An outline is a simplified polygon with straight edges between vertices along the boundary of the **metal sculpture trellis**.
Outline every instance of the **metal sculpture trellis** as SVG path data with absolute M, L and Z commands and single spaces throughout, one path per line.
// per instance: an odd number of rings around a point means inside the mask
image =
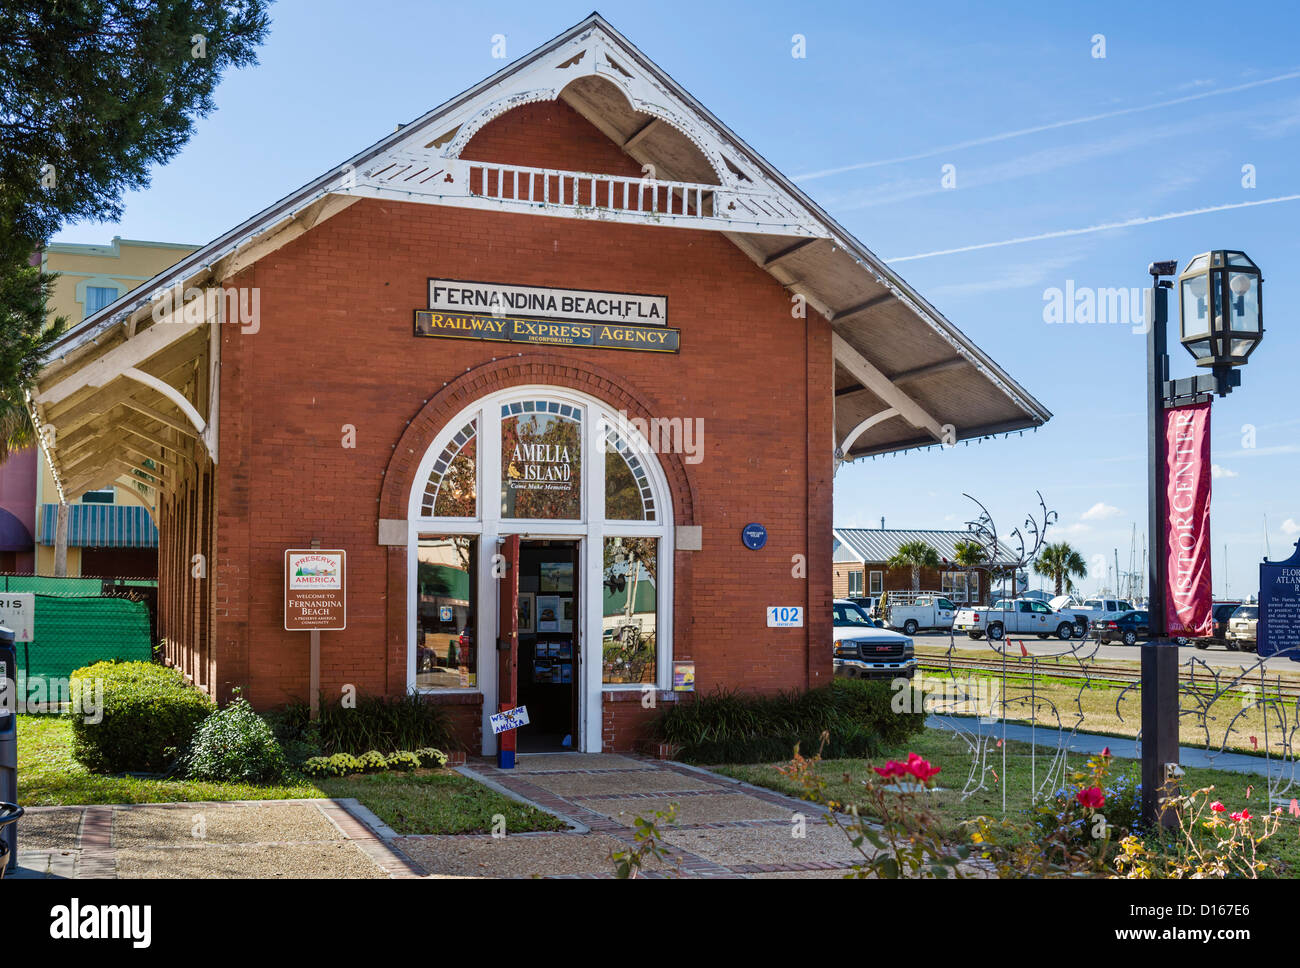
M 970 660 L 959 655 L 955 630 L 950 630 L 948 648 L 941 662 L 953 686 L 943 702 L 967 714 L 946 717 L 947 725 L 966 742 L 972 759 L 960 792 L 963 800 L 995 783 L 1006 813 L 1008 778 L 1008 727 L 1013 720 L 1027 721 L 1029 732 L 1030 788 L 1032 799 L 1045 798 L 1065 786 L 1070 773 L 1068 757 L 1077 734 L 1087 721 L 1084 698 L 1088 691 L 1111 683 L 1097 664 L 1102 643 L 1086 629 L 1051 652 L 1029 651 L 1021 640 L 1014 660 L 1008 637 L 986 640 L 995 662 L 978 667 L 986 682 L 991 672 L 999 688 L 997 698 L 989 701 L 976 675 L 962 679 L 958 672 L 971 670 Z M 1183 663 L 1180 678 L 1180 719 L 1191 723 L 1197 745 L 1204 747 L 1209 763 L 1228 753 L 1235 738 L 1260 750 L 1258 731 L 1263 731 L 1263 769 L 1269 801 L 1285 800 L 1296 784 L 1295 734 L 1300 728 L 1300 681 L 1289 681 L 1268 667 L 1263 657 L 1237 670 L 1215 667 L 1197 655 Z M 1036 559 L 1058 517 L 1038 492 L 1039 509 L 1002 540 L 988 508 L 969 494 L 963 495 L 979 507 L 979 517 L 966 523 L 973 542 L 981 546 L 983 560 L 1017 575 Z M 1078 684 L 1071 699 L 1060 702 L 1042 688 L 1049 663 L 1052 681 L 1073 680 Z M 1122 704 L 1141 683 L 1136 678 L 1122 685 L 1115 700 L 1117 720 L 1124 722 Z M 1045 742 L 1038 739 L 1040 729 L 1048 734 Z M 1140 729 L 1135 740 L 1140 750 Z

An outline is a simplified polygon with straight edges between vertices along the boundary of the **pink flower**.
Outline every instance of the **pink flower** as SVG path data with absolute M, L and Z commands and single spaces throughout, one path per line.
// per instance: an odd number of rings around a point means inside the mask
M 1225 806 L 1219 801 L 1216 801 L 1210 804 L 1211 810 L 1217 813 L 1221 813 L 1226 810 Z
M 1101 752 L 1101 757 L 1108 758 L 1112 755 L 1108 746 L 1105 746 Z
M 1104 806 L 1105 800 L 1105 795 L 1103 790 L 1099 787 L 1090 787 L 1092 788 L 1082 789 L 1077 792 L 1075 797 L 1079 804 L 1085 807 L 1093 809 L 1099 809 Z
M 934 766 L 915 753 L 910 753 L 906 763 L 891 760 L 883 767 L 872 767 L 879 776 L 887 778 L 910 776 L 924 784 L 942 769 Z
M 1242 811 L 1230 814 L 1230 818 L 1235 822 L 1239 823 L 1251 820 L 1252 817 L 1248 809 L 1243 809 Z
M 922 783 L 926 783 L 935 775 L 940 772 L 941 768 L 934 766 L 916 753 L 910 753 L 904 769 Z

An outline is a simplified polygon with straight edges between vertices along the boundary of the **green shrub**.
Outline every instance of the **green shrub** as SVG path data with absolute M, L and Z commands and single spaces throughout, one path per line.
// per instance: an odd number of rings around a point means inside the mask
M 286 758 L 269 725 L 256 713 L 245 699 L 237 697 L 224 708 L 213 712 L 198 726 L 185 763 L 188 774 L 193 779 L 214 781 L 268 783 L 283 779 L 286 767 Z
M 872 756 L 887 746 L 896 746 L 924 728 L 924 713 L 917 697 L 910 708 L 917 712 L 896 712 L 893 707 L 894 691 L 890 682 L 838 679 L 831 684 L 802 692 L 756 695 L 720 689 L 690 701 L 671 704 L 653 724 L 658 738 L 677 747 L 681 760 L 700 763 L 746 763 L 788 761 L 796 745 L 810 755 L 820 749 L 822 733 L 830 734 L 822 754 L 827 758 L 862 758 Z
M 351 754 L 339 753 L 327 757 L 323 756 L 312 757 L 305 762 L 302 767 L 304 774 L 310 777 L 338 777 L 363 772 L 364 768 L 360 760 Z
M 342 699 L 321 702 L 318 719 L 314 722 L 310 719 L 309 703 L 301 700 L 288 704 L 275 718 L 277 734 L 282 743 L 314 742 L 317 753 L 326 756 L 341 752 L 359 755 L 370 750 L 386 753 L 430 747 L 445 749 L 457 748 L 445 711 L 416 693 L 398 697 L 358 696 L 354 706 L 344 706 Z
M 166 772 L 189 745 L 197 727 L 215 707 L 208 697 L 186 682 L 179 671 L 147 662 L 101 662 L 73 671 L 70 682 L 77 708 L 88 708 L 79 700 L 83 688 L 93 697 L 99 680 L 103 689 L 102 720 L 87 723 L 84 716 L 72 717 L 73 753 L 77 760 L 93 772 Z
M 433 748 L 423 748 L 417 751 L 399 751 L 387 756 L 372 750 L 359 757 L 346 753 L 312 757 L 303 763 L 301 769 L 304 774 L 314 778 L 346 776 L 352 774 L 388 771 L 407 771 L 423 768 L 437 768 L 446 764 L 447 754 Z
M 432 768 L 445 766 L 448 760 L 447 754 L 438 749 L 429 747 L 424 747 L 415 751 L 421 765 L 426 768 Z
M 385 765 L 387 770 L 403 772 L 418 769 L 423 764 L 418 754 L 407 751 L 399 751 L 388 756 Z

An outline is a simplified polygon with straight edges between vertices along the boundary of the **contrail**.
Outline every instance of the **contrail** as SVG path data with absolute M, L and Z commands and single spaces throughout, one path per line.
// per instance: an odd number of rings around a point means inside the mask
M 1059 238 L 1128 227 L 1229 210 L 1300 200 L 1300 193 L 1260 200 L 1226 204 L 1151 216 L 1142 216 L 1122 221 L 1100 224 L 1082 228 L 1061 230 L 1000 241 L 977 244 L 887 259 L 888 265 L 939 256 L 1007 246 L 1030 242 Z
M 1239 92 L 1300 77 L 1300 70 L 1273 77 L 1181 97 L 1152 104 L 1132 107 L 987 136 L 898 157 L 854 164 L 795 176 L 793 180 L 797 182 L 808 181 L 837 174 L 928 158 L 942 154 L 1012 139 L 1023 136 L 1138 113 L 1161 109 L 1210 97 Z

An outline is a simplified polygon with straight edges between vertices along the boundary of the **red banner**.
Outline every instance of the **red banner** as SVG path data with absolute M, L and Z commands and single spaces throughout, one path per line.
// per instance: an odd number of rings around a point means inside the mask
M 1167 493 L 1166 537 L 1166 631 L 1171 636 L 1205 636 L 1211 634 L 1213 625 L 1210 528 L 1211 476 L 1210 437 L 1210 402 L 1166 410 L 1165 418 Z

